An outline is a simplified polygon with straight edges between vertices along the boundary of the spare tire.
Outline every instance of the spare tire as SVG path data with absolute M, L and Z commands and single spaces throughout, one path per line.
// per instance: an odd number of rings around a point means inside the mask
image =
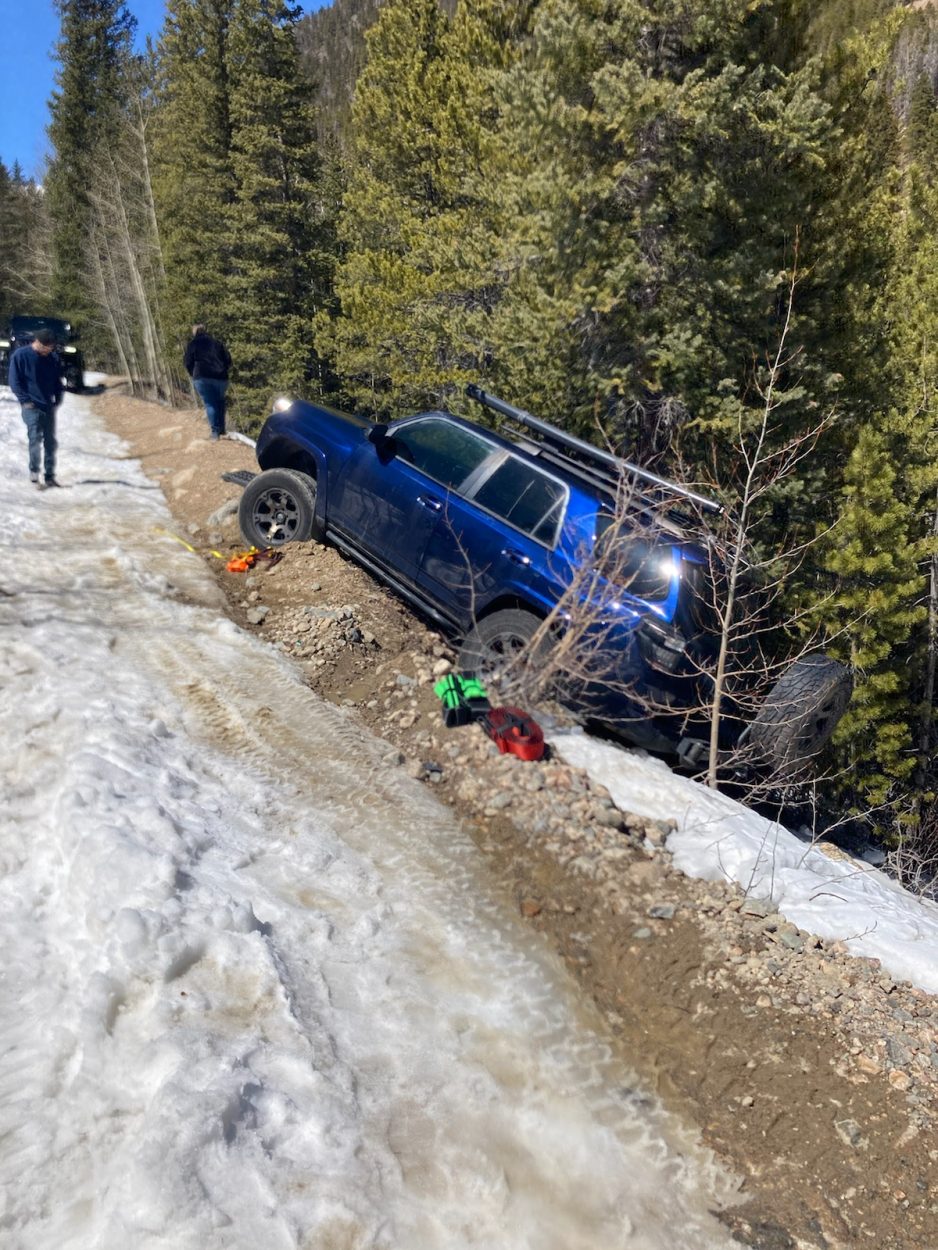
M 849 670 L 842 664 L 826 655 L 818 653 L 796 659 L 775 683 L 751 725 L 747 741 L 758 760 L 776 772 L 783 770 L 798 773 L 822 750 L 834 732 L 849 703 L 853 686 Z
M 311 538 L 321 538 L 315 518 L 316 484 L 314 479 L 296 470 L 276 468 L 265 471 L 254 477 L 244 489 L 238 511 L 241 532 L 246 544 L 260 548 L 281 546 L 292 541 L 305 541 Z

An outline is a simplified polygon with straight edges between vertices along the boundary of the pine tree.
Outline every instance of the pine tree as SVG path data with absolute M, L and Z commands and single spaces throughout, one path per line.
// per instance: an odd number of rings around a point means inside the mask
M 222 332 L 221 317 L 226 298 L 228 273 L 227 248 L 231 206 L 236 195 L 231 156 L 230 86 L 227 43 L 235 0 L 169 0 L 165 23 L 159 39 L 156 90 L 158 106 L 154 138 L 154 191 L 166 270 L 164 308 L 167 346 L 180 360 L 192 325 L 200 321 Z
M 394 0 L 385 6 L 368 40 L 368 60 L 353 103 L 353 159 L 339 228 L 343 254 L 335 280 L 341 315 L 332 322 L 320 317 L 319 332 L 353 398 L 377 411 L 448 402 L 457 396 L 466 381 L 485 375 L 489 355 L 488 322 L 499 282 L 494 266 L 503 211 L 484 182 L 495 174 L 489 139 L 499 112 L 493 72 L 512 62 L 533 5 L 493 0 L 462 4 L 451 24 L 433 0 Z
M 123 69 L 130 54 L 134 20 L 121 0 L 56 0 L 62 28 L 58 48 L 59 68 L 50 105 L 51 120 L 48 133 L 54 150 L 44 187 L 53 229 L 53 282 L 51 296 L 57 313 L 81 325 L 91 353 L 103 340 L 96 322 L 87 279 L 86 253 L 90 226 L 88 191 L 97 155 L 113 136 L 116 118 L 124 98 Z
M 853 701 L 836 734 L 846 756 L 850 790 L 874 803 L 899 798 L 915 767 L 909 672 L 901 658 L 907 656 L 910 636 L 926 615 L 921 603 L 923 582 L 918 563 L 920 547 L 915 540 L 915 511 L 901 495 L 901 443 L 880 429 L 867 425 L 860 433 L 845 474 L 845 505 L 829 565 L 841 578 L 835 608 L 844 628 L 843 640 L 832 648 L 850 661 L 859 678 Z
M 34 180 L 25 177 L 17 161 L 9 171 L 0 161 L 0 332 L 5 331 L 10 315 L 29 313 L 54 313 L 54 307 L 50 298 L 49 221 L 44 197 Z
M 601 418 L 606 429 L 641 454 L 663 450 L 688 419 L 735 422 L 735 402 L 724 412 L 722 393 L 745 394 L 745 378 L 777 332 L 783 273 L 792 265 L 795 233 L 809 234 L 814 168 L 821 163 L 827 134 L 826 110 L 806 70 L 790 73 L 764 63 L 751 43 L 750 5 L 743 0 L 713 0 L 699 5 L 623 3 L 614 6 L 547 0 L 539 10 L 530 65 L 505 86 L 511 97 L 505 136 L 515 148 L 509 197 L 517 212 L 505 259 L 511 278 L 497 333 L 498 366 L 515 392 L 522 378 L 534 381 L 537 407 L 560 420 Z M 812 328 L 799 323 L 796 338 Z
M 226 57 L 229 90 L 230 162 L 234 191 L 228 214 L 227 263 L 229 270 L 222 308 L 236 370 L 240 416 L 259 423 L 267 413 L 271 395 L 279 390 L 302 391 L 321 374 L 320 364 L 311 343 L 314 314 L 329 306 L 331 258 L 328 254 L 331 209 L 320 192 L 320 167 L 310 89 L 301 76 L 294 28 L 302 10 L 282 0 L 236 0 L 231 14 Z
M 0 159 L 0 334 L 6 328 L 9 317 L 16 311 L 16 304 L 14 290 L 15 281 L 13 269 L 14 241 L 18 236 L 18 220 L 15 188 L 11 177 L 4 163 Z
M 851 710 L 838 735 L 852 795 L 908 809 L 929 765 L 932 713 L 922 702 L 937 641 L 927 609 L 928 571 L 933 559 L 936 476 L 932 394 L 937 360 L 932 343 L 938 325 L 932 307 L 938 288 L 934 235 L 936 203 L 926 174 L 935 138 L 921 76 L 915 76 L 907 95 L 891 66 L 915 19 L 896 12 L 870 24 L 862 35 L 843 40 L 832 57 L 828 90 L 842 134 L 837 158 L 831 161 L 825 211 L 830 221 L 832 282 L 842 301 L 841 317 L 829 321 L 832 350 L 839 351 L 845 375 L 838 443 L 846 462 L 842 510 L 831 536 L 826 564 L 839 578 L 836 606 L 843 632 L 832 646 L 857 664 L 857 685 Z M 826 476 L 828 498 L 836 499 L 837 476 L 832 467 Z M 837 249 L 833 231 L 839 230 L 844 243 Z

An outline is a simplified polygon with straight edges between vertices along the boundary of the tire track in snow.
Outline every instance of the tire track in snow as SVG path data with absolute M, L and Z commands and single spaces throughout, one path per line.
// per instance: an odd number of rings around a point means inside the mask
M 416 783 L 382 766 L 383 747 L 339 711 L 312 698 L 288 662 L 217 615 L 218 595 L 199 559 L 175 551 L 170 577 L 154 527 L 169 521 L 154 495 L 125 489 L 138 471 L 123 464 L 119 482 L 36 502 L 4 469 L 7 435 L 0 421 L 0 494 L 30 562 L 8 563 L 0 619 L 9 667 L 0 722 L 16 748 L 0 765 L 13 800 L 0 815 L 0 934 L 7 957 L 0 984 L 0 1129 L 0 1229 L 14 1250 L 257 1250 L 366 1250 L 616 1250 L 715 1250 L 727 1243 L 707 1211 L 716 1175 L 610 1054 L 562 969 L 507 911 L 452 818 Z M 104 478 L 99 449 L 114 448 L 72 405 L 73 465 Z

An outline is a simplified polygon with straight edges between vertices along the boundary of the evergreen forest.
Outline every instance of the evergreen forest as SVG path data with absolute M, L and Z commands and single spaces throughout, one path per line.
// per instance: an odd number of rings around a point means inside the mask
M 256 433 L 277 393 L 294 394 L 386 418 L 431 406 L 475 416 L 463 393 L 471 381 L 571 431 L 718 495 L 746 515 L 746 541 L 774 574 L 788 639 L 822 645 L 853 668 L 857 689 L 825 765 L 824 800 L 830 809 L 863 814 L 883 836 L 938 854 L 938 767 L 935 720 L 938 606 L 938 5 L 877 0 L 341 0 L 310 18 L 286 0 L 167 0 L 164 28 L 145 54 L 134 50 L 132 17 L 121 0 L 58 0 L 62 28 L 49 132 L 52 155 L 40 183 L 0 164 L 0 236 L 23 244 L 0 252 L 0 319 L 17 310 L 65 316 L 79 327 L 90 363 L 128 376 L 136 393 L 171 403 L 186 399 L 181 358 L 193 322 L 204 322 L 232 351 L 235 420 Z

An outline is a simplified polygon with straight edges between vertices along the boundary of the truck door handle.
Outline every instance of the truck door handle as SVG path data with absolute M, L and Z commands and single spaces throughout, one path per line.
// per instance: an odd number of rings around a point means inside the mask
M 531 558 L 516 549 L 506 548 L 501 550 L 501 555 L 513 563 L 525 567 L 531 565 Z
M 442 511 L 442 505 L 441 501 L 432 497 L 422 495 L 417 497 L 417 503 L 423 507 L 438 513 Z

